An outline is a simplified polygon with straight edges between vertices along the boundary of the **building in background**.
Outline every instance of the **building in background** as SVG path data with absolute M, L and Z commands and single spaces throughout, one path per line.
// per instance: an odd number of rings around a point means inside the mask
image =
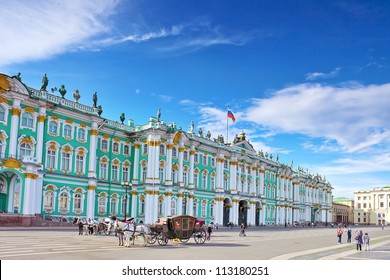
M 343 197 L 335 197 L 337 198 L 333 198 L 333 202 L 332 204 L 333 210 L 332 214 L 333 212 L 332 222 L 335 223 L 340 224 L 338 223 L 347 224 L 354 224 L 354 200 Z
M 301 168 L 294 169 L 293 165 L 279 162 L 278 156 L 256 151 L 243 133 L 235 137 L 232 143 L 225 143 L 222 134 L 213 139 L 210 131 L 205 133 L 200 129 L 195 133 L 193 122 L 189 131 L 184 131 L 173 123 L 169 124 L 162 120 L 160 111 L 145 124 L 137 126 L 131 119 L 125 124 L 125 113 L 121 114 L 119 122 L 102 118 L 102 106 L 97 104 L 97 94 L 91 95 L 92 107 L 78 103 L 81 94 L 76 90 L 70 99 L 64 86 L 47 91 L 47 78 L 45 74 L 40 90 L 31 88 L 22 83 L 20 75 L 11 77 L 0 73 L 0 211 L 6 213 L 0 216 L 16 216 L 27 226 L 32 221 L 46 215 L 70 217 L 97 218 L 114 215 L 123 218 L 132 216 L 147 223 L 153 223 L 160 217 L 184 214 L 194 215 L 207 221 L 225 225 L 230 222 L 236 224 L 244 223 L 249 226 L 268 225 L 291 225 L 295 223 L 329 223 L 332 216 L 332 186 L 323 176 L 311 174 Z
M 366 190 L 358 191 L 354 192 L 355 202 L 355 222 L 359 224 L 376 225 L 385 225 L 389 224 L 390 220 L 390 186 L 386 186 L 382 188 L 374 188 L 370 190 Z

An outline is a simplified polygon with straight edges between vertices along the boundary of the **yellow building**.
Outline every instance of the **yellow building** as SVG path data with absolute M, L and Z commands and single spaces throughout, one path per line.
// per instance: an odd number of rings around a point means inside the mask
M 355 200 L 355 219 L 356 223 L 360 224 L 375 225 L 385 225 L 389 224 L 390 220 L 390 186 L 386 186 L 382 188 L 376 188 L 369 190 L 365 190 L 354 192 Z
M 332 208 L 332 220 L 334 223 L 353 224 L 354 224 L 354 200 L 343 197 L 338 197 L 333 199 Z

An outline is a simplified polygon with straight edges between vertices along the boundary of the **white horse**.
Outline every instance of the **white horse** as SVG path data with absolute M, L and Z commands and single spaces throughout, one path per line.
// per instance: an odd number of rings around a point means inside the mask
M 143 246 L 146 246 L 151 232 L 150 228 L 143 224 L 137 225 L 136 225 L 132 222 L 122 222 L 117 219 L 114 223 L 114 228 L 115 230 L 123 232 L 125 237 L 125 247 L 130 247 L 130 245 L 134 245 L 134 241 L 138 236 L 142 236 L 144 242 Z M 132 244 L 130 244 L 130 238 L 132 242 Z M 118 242 L 121 243 L 121 241 Z

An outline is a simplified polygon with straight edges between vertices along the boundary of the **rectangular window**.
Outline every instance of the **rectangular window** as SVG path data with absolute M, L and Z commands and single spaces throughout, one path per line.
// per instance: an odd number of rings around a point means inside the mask
M 66 171 L 70 171 L 70 160 L 71 156 L 70 153 L 63 152 L 62 155 L 62 170 Z
M 55 168 L 55 164 L 56 152 L 55 150 L 48 150 L 47 155 L 46 163 L 46 167 L 49 169 L 53 169 Z
M 129 167 L 127 166 L 123 166 L 122 171 L 122 179 L 124 182 L 128 182 L 129 180 Z
M 76 173 L 83 173 L 83 169 L 84 157 L 83 155 L 77 155 L 76 158 Z
M 118 166 L 116 165 L 112 165 L 112 180 L 117 181 L 118 179 Z
M 100 166 L 100 178 L 103 179 L 107 179 L 107 164 L 105 163 L 101 163 Z

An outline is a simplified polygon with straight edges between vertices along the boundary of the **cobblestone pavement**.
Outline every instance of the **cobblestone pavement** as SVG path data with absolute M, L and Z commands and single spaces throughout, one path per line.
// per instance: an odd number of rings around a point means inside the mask
M 390 260 L 390 227 L 383 230 L 378 227 L 358 228 L 370 234 L 372 242 L 370 252 L 357 252 L 354 244 L 337 244 L 336 228 L 299 228 L 269 227 L 253 228 L 247 229 L 247 237 L 239 237 L 237 228 L 231 230 L 224 228 L 212 233 L 211 240 L 202 245 L 196 244 L 192 238 L 187 243 L 175 242 L 170 240 L 166 246 L 155 244 L 142 247 L 142 239 L 137 241 L 135 246 L 129 248 L 119 247 L 117 238 L 113 236 L 80 236 L 76 227 L 69 228 L 0 228 L 0 260 L 7 260 L 112 260 L 154 260 L 165 259 L 198 260 L 202 259 L 219 260 L 325 260 L 333 259 L 352 260 L 370 259 L 377 260 Z M 347 238 L 345 234 L 343 241 Z

